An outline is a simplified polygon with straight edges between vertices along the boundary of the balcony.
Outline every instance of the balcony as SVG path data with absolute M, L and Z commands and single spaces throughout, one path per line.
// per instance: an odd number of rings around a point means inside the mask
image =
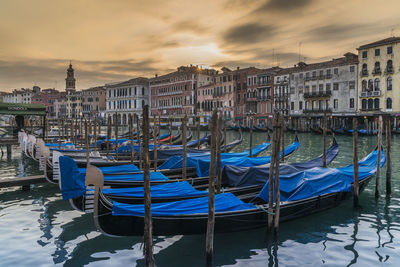
M 373 70 L 372 74 L 375 75 L 380 75 L 382 73 L 380 68 L 377 68 Z
M 326 74 L 325 77 L 325 79 L 331 79 L 332 78 L 332 74 Z
M 258 98 L 257 96 L 257 101 L 266 101 L 271 100 L 271 96 L 259 96 Z
M 318 79 L 322 80 L 325 79 L 326 76 L 324 75 L 320 75 L 319 74 Z
M 393 71 L 393 67 L 389 67 L 387 68 L 386 69 L 385 74 L 393 74 L 394 70 Z
M 178 94 L 182 94 L 184 92 L 181 90 L 177 91 L 168 92 L 158 93 L 158 96 L 165 96 Z
M 360 76 L 363 77 L 368 76 L 368 71 L 367 70 L 363 70 L 360 72 Z
M 319 78 L 316 76 L 312 76 L 312 80 L 317 80 Z
M 311 77 L 307 76 L 305 77 L 305 81 L 310 81 L 311 79 Z
M 359 110 L 364 111 L 380 111 L 380 108 L 362 108 Z
M 308 93 L 310 92 L 305 92 L 303 96 L 305 97 L 303 98 L 311 98 L 324 97 L 328 97 L 332 95 L 332 91 L 331 90 L 328 90 L 324 91 L 314 92 Z
M 319 108 L 316 108 L 312 109 L 304 109 L 304 113 L 330 113 L 332 112 L 332 109 L 330 108 L 324 108 L 326 109 L 322 108 L 321 109 Z
M 378 91 L 373 91 L 365 92 L 361 92 L 360 95 L 361 99 L 363 97 L 374 97 L 381 96 L 381 92 L 380 90 Z

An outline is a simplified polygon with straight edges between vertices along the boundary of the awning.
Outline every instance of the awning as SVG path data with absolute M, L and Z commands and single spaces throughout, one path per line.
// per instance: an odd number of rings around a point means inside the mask
M 7 103 L 0 103 L 0 114 L 13 115 L 32 115 L 45 116 L 46 114 L 46 109 L 45 105 L 41 104 L 27 104 Z

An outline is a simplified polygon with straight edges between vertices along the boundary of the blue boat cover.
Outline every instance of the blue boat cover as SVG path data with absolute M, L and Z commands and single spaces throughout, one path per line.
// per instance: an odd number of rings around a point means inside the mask
M 222 174 L 222 184 L 232 187 L 240 187 L 256 185 L 264 185 L 268 181 L 269 173 L 269 165 L 270 164 L 252 167 L 243 167 L 230 165 L 226 165 L 223 169 Z M 323 156 L 321 155 L 316 158 L 306 162 L 299 163 L 283 164 L 280 165 L 280 174 L 283 175 L 297 172 L 316 167 L 323 167 Z M 331 147 L 327 150 L 326 155 L 326 163 L 330 164 L 333 160 L 339 153 L 339 146 L 335 140 Z
M 46 143 L 45 146 L 50 147 L 59 147 L 59 144 L 57 143 Z M 74 144 L 72 143 L 61 143 L 61 147 L 70 146 L 74 146 Z
M 99 168 L 103 174 L 125 173 L 140 172 L 142 172 L 136 165 L 132 164 L 127 164 L 125 165 L 110 166 L 104 167 L 99 167 Z M 82 173 L 86 173 L 86 168 L 79 168 L 79 172 Z
M 186 181 L 181 182 L 167 183 L 166 184 L 151 186 L 151 198 L 163 198 L 184 197 L 199 197 L 208 195 L 208 191 L 201 191 L 196 189 Z M 118 188 L 104 189 L 101 191 L 105 194 L 115 196 L 140 197 L 144 197 L 144 191 L 143 187 L 137 187 L 133 188 Z
M 123 145 L 118 147 L 118 152 L 121 153 L 126 153 L 131 151 L 131 145 L 129 144 L 125 145 Z M 168 133 L 160 136 L 159 139 L 163 139 L 169 137 L 169 133 Z M 139 147 L 138 145 L 134 145 L 134 149 L 136 152 L 139 151 Z M 149 144 L 149 149 L 154 149 L 154 144 Z M 133 142 L 136 143 L 137 141 L 137 139 L 134 139 Z M 129 139 L 125 139 L 126 141 L 130 141 Z M 157 145 L 157 147 L 160 147 L 162 145 Z M 115 140 L 114 143 L 112 144 L 115 144 Z
M 352 184 L 354 180 L 353 165 L 341 168 L 325 168 L 317 167 L 307 170 L 295 173 L 284 175 L 280 175 L 279 179 L 280 187 L 281 201 L 292 201 L 304 199 L 330 193 L 345 192 L 350 192 L 352 189 Z M 358 162 L 359 168 L 358 176 L 360 181 L 374 174 L 377 169 L 377 149 Z M 269 195 L 269 182 L 267 182 L 259 194 L 258 197 L 268 203 Z M 382 150 L 380 164 L 380 168 L 384 165 L 386 160 L 384 152 Z
M 208 212 L 208 196 L 205 197 L 197 198 L 172 202 L 160 203 L 155 203 L 151 205 L 152 216 L 167 216 L 182 215 L 203 214 Z M 231 193 L 226 193 L 222 194 L 215 195 L 215 213 L 224 212 L 246 210 L 255 208 L 255 204 L 245 203 Z M 117 216 L 144 216 L 144 204 L 126 204 L 113 201 L 112 215 Z
M 225 165 L 232 165 L 237 166 L 248 167 L 257 166 L 269 163 L 271 159 L 270 156 L 254 158 L 244 157 L 225 157 L 227 156 L 221 158 L 221 165 L 222 169 Z M 196 155 L 188 154 L 187 159 L 187 167 L 195 167 L 197 175 L 200 177 L 209 176 L 210 154 L 202 155 Z M 159 169 L 171 169 L 182 168 L 183 161 L 182 156 L 175 156 L 170 158 L 159 167 Z M 295 151 L 299 147 L 299 143 L 297 140 L 285 149 L 285 156 L 289 155 Z M 220 153 L 223 154 L 230 154 L 228 153 Z
M 72 158 L 64 156 L 59 157 L 61 186 L 63 199 L 65 200 L 78 197 L 84 195 L 86 190 L 85 183 L 85 174 L 87 173 L 80 172 L 78 167 L 76 163 Z M 136 174 L 130 174 L 112 175 L 104 176 L 104 181 L 143 181 L 143 173 L 138 173 Z M 159 172 L 150 172 L 150 181 L 162 181 L 169 180 L 165 175 Z

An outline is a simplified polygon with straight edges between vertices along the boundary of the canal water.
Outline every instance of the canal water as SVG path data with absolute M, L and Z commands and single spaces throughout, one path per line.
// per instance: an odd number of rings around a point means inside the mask
M 236 233 L 216 234 L 214 245 L 214 262 L 216 266 L 305 266 L 309 265 L 316 266 L 400 266 L 400 144 L 400 136 L 393 136 L 392 145 L 393 177 L 393 192 L 391 197 L 385 197 L 385 168 L 383 169 L 380 182 L 381 190 L 381 197 L 376 201 L 374 197 L 375 180 L 372 180 L 360 197 L 361 208 L 353 208 L 351 199 L 332 209 L 293 221 L 281 224 L 277 243 L 270 243 L 266 237 L 266 229 L 261 229 Z M 33 187 L 29 193 L 16 188 L 0 189 L 0 266 L 51 266 L 55 265 L 76 266 L 144 266 L 141 237 L 115 238 L 103 236 L 95 228 L 91 214 L 83 214 L 72 209 L 68 202 L 62 200 L 61 195 L 57 186 L 46 184 Z M 192 236 L 160 236 L 155 238 L 154 247 L 155 261 L 158 266 L 205 266 L 205 234 Z M 0 161 L 0 179 L 18 176 L 39 174 L 38 163 L 22 155 L 19 147 L 14 147 L 12 157 L 8 160 L 5 154 Z M 322 154 L 322 137 L 314 134 L 299 134 L 300 147 L 289 160 L 291 162 L 304 161 Z M 348 136 L 336 136 L 341 150 L 331 167 L 345 166 L 352 163 L 352 138 Z M 376 145 L 376 137 L 359 137 L 359 159 L 368 154 Z M 266 140 L 266 133 L 254 133 L 254 146 Z M 241 151 L 248 147 L 248 133 L 244 133 L 244 142 L 233 151 Z M 237 132 L 228 132 L 228 142 L 237 138 Z M 285 144 L 290 144 L 294 139 L 294 135 L 287 134 Z

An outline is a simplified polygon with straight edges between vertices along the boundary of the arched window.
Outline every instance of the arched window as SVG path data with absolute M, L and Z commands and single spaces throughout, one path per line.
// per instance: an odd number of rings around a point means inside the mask
M 369 80 L 368 81 L 368 91 L 373 91 L 373 80 L 371 79 Z
M 367 65 L 365 62 L 362 66 L 362 74 L 364 75 L 368 75 L 368 70 Z
M 375 109 L 379 109 L 380 107 L 379 108 L 380 104 L 379 98 L 375 98 L 377 99 L 374 99 L 374 107 Z
M 368 81 L 364 80 L 362 82 L 362 92 L 366 92 L 367 90 L 367 82 Z
M 368 109 L 373 109 L 374 103 L 373 99 L 368 99 Z
M 381 72 L 380 69 L 380 62 L 375 62 L 374 69 L 374 73 L 380 73 Z
M 388 60 L 387 63 L 387 69 L 386 69 L 388 73 L 393 73 L 393 64 L 392 60 Z
M 364 99 L 362 101 L 362 109 L 365 110 L 367 109 L 367 101 L 368 100 Z
M 374 91 L 379 91 L 380 89 L 380 82 L 379 78 L 376 78 L 374 82 Z
M 387 98 L 386 101 L 386 109 L 392 109 L 392 99 L 391 98 Z
M 392 90 L 392 77 L 388 77 L 387 80 L 387 90 Z

